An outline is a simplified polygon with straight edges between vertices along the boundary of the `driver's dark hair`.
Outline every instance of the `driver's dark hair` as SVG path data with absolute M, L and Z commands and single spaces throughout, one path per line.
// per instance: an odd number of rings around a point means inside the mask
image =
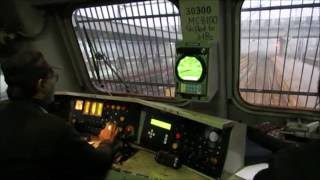
M 36 50 L 25 50 L 8 59 L 1 64 L 1 66 L 7 85 L 8 85 L 7 92 L 8 97 L 13 100 L 16 99 L 28 99 L 33 97 L 37 92 L 37 86 L 39 79 L 44 79 L 49 77 L 53 74 L 53 70 L 49 65 L 40 51 Z

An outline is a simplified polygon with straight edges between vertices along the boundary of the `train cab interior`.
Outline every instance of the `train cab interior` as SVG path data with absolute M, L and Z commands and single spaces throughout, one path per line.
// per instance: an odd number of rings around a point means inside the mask
M 83 139 L 93 146 L 99 144 L 99 132 L 116 127 L 122 147 L 106 179 L 228 179 L 233 180 L 252 179 L 259 170 L 267 168 L 269 159 L 277 152 L 292 146 L 299 146 L 320 138 L 318 85 L 320 68 L 320 0 L 123 0 L 13 0 L 0 2 L 0 64 L 22 50 L 32 48 L 41 51 L 60 77 L 56 87 L 54 102 L 50 105 L 49 112 L 64 119 L 76 129 Z M 0 101 L 9 99 L 6 93 L 7 85 L 3 74 L 0 69 Z

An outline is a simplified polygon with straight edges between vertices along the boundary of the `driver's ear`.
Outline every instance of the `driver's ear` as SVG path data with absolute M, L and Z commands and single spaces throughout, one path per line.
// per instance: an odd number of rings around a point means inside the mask
M 41 78 L 40 78 L 37 83 L 37 90 L 40 90 L 44 88 L 45 86 L 45 80 Z

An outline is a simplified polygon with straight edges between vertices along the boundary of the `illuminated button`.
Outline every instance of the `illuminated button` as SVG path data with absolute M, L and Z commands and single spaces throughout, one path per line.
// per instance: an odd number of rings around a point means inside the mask
M 125 128 L 126 132 L 131 132 L 132 131 L 132 127 L 130 126 L 128 126 Z
M 126 134 L 130 134 L 133 133 L 134 129 L 135 128 L 131 125 L 128 125 L 125 129 Z
M 149 138 L 152 139 L 155 135 L 154 130 L 152 129 L 148 131 Z
M 103 103 L 99 103 L 98 102 L 97 107 L 95 114 L 96 116 L 101 117 L 102 116 L 103 108 Z
M 111 105 L 111 109 L 113 110 L 117 107 L 115 105 Z
M 126 109 L 125 105 L 124 107 L 123 105 L 121 108 L 122 111 L 125 111 Z
M 125 117 L 124 116 L 120 116 L 120 120 L 122 123 L 125 119 Z
M 88 115 L 89 114 L 91 102 L 89 101 L 85 101 L 84 107 L 83 114 Z
M 75 110 L 80 110 L 80 112 L 83 108 L 83 100 L 77 100 L 75 104 Z
M 109 109 L 110 107 L 109 103 L 108 105 L 107 103 L 106 108 Z
M 173 143 L 172 145 L 172 149 L 174 149 L 174 150 L 178 148 L 178 143 Z
M 90 115 L 95 115 L 97 110 L 97 102 L 92 102 L 90 110 Z
M 121 108 L 120 104 L 119 106 L 118 104 L 116 107 L 116 111 L 117 109 L 119 111 Z
M 178 131 L 175 136 L 177 140 L 181 139 L 181 135 Z
M 165 135 L 164 139 L 163 144 L 167 144 L 168 138 L 168 134 L 165 134 Z

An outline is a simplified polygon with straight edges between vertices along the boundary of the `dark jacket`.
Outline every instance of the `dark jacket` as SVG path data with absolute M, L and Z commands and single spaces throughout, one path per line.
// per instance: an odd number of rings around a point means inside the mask
M 275 154 L 270 163 L 268 168 L 259 172 L 254 178 L 254 180 L 320 180 L 320 140 L 305 145 L 301 147 L 290 148 L 282 150 Z
M 37 104 L 31 101 L 8 101 L 0 103 L 0 180 L 25 179 L 39 180 L 54 179 L 89 179 L 91 180 L 104 178 L 108 169 L 111 165 L 111 149 L 106 147 L 105 151 L 96 150 L 86 142 L 80 139 L 80 137 L 71 126 L 61 119 L 51 114 L 47 113 Z

